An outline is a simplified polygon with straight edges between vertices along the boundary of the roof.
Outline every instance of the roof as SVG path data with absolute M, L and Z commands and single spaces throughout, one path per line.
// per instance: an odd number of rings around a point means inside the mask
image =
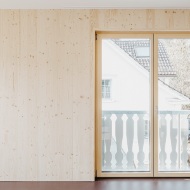
M 129 40 L 124 41 L 112 39 L 112 43 L 117 46 L 121 51 L 122 49 L 125 55 L 125 52 L 127 52 L 127 56 L 128 55 L 140 65 L 142 66 L 143 70 L 147 70 L 149 73 L 150 67 L 150 56 L 148 57 L 139 58 L 136 54 L 135 49 L 137 47 L 150 47 L 150 44 L 148 40 Z M 174 92 L 179 96 L 187 101 L 189 101 L 190 99 L 189 97 L 179 90 L 176 90 L 178 89 L 172 87 L 163 81 L 160 77 L 167 77 L 171 76 L 172 77 L 177 76 L 175 70 L 174 72 L 173 66 L 170 61 L 168 57 L 168 55 L 165 49 L 163 44 L 160 41 L 159 46 L 159 56 L 160 54 L 159 61 L 159 76 L 158 81 L 169 89 Z
M 136 48 L 150 47 L 150 41 L 148 40 L 121 40 L 113 39 L 114 43 L 117 45 L 135 60 L 142 66 L 147 70 L 150 71 L 150 56 L 141 56 L 143 57 L 137 56 Z M 170 61 L 167 53 L 165 48 L 161 42 L 159 40 L 158 48 L 159 54 L 158 71 L 159 77 L 167 77 L 176 76 L 176 71 L 175 73 L 174 68 Z

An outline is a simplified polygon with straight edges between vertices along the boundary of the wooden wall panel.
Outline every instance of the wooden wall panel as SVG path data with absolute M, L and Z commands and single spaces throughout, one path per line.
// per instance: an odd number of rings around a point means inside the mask
M 190 10 L 19 10 L 0 10 L 0 82 L 0 149 L 1 153 L 0 162 L 0 180 L 5 181 L 28 181 L 32 180 L 47 181 L 70 180 L 94 180 L 94 137 L 95 133 L 94 118 L 94 95 L 95 87 L 94 83 L 95 63 L 95 43 L 94 38 L 95 30 L 110 31 L 147 31 L 190 30 Z

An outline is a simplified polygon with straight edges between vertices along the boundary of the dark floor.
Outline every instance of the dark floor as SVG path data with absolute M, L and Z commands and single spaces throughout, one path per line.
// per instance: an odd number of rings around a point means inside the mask
M 0 182 L 0 190 L 190 190 L 190 179 L 176 178 L 169 179 L 169 178 L 165 179 L 161 178 L 138 178 L 134 179 L 99 179 L 94 182 Z

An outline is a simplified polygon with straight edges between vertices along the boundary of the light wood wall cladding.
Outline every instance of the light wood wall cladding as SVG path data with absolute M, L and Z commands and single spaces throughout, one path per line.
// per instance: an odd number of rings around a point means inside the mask
M 94 102 L 95 98 L 94 94 L 95 88 L 94 82 L 95 64 L 95 43 L 94 38 L 95 34 L 95 30 L 118 31 L 147 31 L 190 30 L 190 10 L 20 10 L 0 10 L 0 127 L 0 181 L 26 181 L 37 180 L 41 181 L 84 180 L 94 180 L 94 137 L 95 133 L 94 116 Z

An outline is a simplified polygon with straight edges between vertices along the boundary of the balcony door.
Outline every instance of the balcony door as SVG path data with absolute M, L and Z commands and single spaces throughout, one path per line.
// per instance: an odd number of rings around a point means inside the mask
M 186 35 L 154 34 L 98 34 L 96 42 L 96 127 L 96 168 L 98 177 L 139 177 L 190 176 L 190 103 L 189 99 L 190 95 L 190 75 L 188 71 L 190 72 L 190 36 Z
M 98 145 L 97 150 L 98 156 L 97 160 L 98 176 L 153 176 L 153 158 L 152 154 L 153 150 L 153 135 L 152 120 L 151 101 L 153 102 L 153 98 L 151 98 L 151 82 L 153 78 L 152 71 L 153 55 L 153 44 L 152 35 L 126 35 L 98 35 L 98 57 L 97 72 L 97 113 Z
M 155 91 L 155 107 L 156 111 L 154 117 L 155 121 L 154 126 L 155 131 L 154 136 L 155 141 L 154 168 L 155 176 L 166 177 L 190 177 L 190 35 L 184 34 L 154 34 L 155 64 L 155 81 L 154 85 Z

